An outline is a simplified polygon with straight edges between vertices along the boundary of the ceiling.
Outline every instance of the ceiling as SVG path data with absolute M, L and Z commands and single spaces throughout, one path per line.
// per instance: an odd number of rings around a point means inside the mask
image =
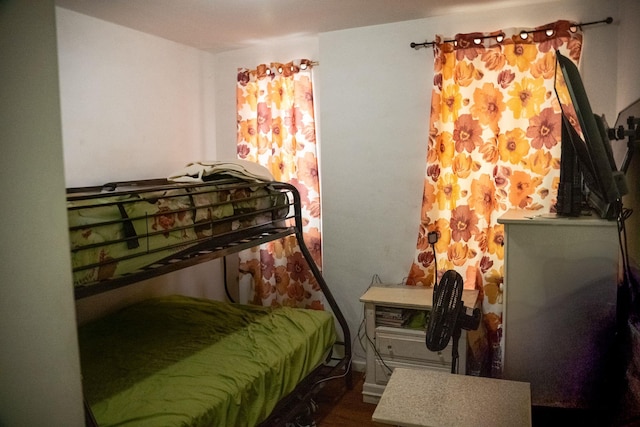
M 247 47 L 272 39 L 294 36 L 309 36 L 324 32 L 417 19 L 462 12 L 476 12 L 490 8 L 515 6 L 530 3 L 530 0 L 107 0 L 56 0 L 56 5 L 64 8 L 210 52 L 215 53 Z

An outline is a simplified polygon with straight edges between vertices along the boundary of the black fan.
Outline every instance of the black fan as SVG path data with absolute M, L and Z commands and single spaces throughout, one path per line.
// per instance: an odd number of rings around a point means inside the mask
M 426 334 L 426 347 L 432 351 L 441 351 L 446 347 L 453 336 L 452 353 L 452 373 L 457 373 L 459 355 L 458 350 L 458 344 L 462 329 L 469 330 L 474 330 L 478 328 L 480 323 L 481 312 L 478 308 L 470 309 L 464 307 L 462 300 L 463 280 L 460 274 L 453 270 L 448 270 L 442 277 L 439 284 L 434 285 L 432 308 L 429 318 Z M 471 310 L 471 314 L 466 313 Z

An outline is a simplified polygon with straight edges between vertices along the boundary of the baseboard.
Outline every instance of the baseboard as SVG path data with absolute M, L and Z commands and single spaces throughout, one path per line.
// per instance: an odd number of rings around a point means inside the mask
M 352 362 L 352 368 L 354 371 L 361 372 L 365 372 L 366 370 L 366 360 L 362 359 L 354 359 Z

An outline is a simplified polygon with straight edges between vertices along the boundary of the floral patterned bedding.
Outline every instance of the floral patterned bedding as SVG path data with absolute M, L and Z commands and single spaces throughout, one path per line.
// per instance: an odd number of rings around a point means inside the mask
M 271 223 L 287 214 L 288 209 L 274 208 L 286 203 L 286 196 L 266 185 L 242 186 L 221 186 L 214 184 L 196 186 L 190 185 L 171 184 L 165 189 L 154 188 L 138 191 L 119 191 L 78 196 L 69 194 L 67 202 L 74 286 L 87 286 L 98 282 L 128 274 L 151 265 L 199 243 L 218 236 L 223 236 L 242 229 Z

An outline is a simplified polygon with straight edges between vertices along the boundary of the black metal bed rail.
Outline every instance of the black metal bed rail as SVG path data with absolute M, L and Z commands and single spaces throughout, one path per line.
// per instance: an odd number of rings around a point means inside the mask
M 111 182 L 106 184 L 97 186 L 77 187 L 67 188 L 67 200 L 84 200 L 93 199 L 115 194 L 122 195 L 127 195 L 184 189 L 202 188 L 214 185 L 221 190 L 264 187 L 281 184 L 276 181 L 249 181 L 231 177 L 221 177 L 202 182 L 181 182 L 171 181 L 163 178 L 159 179 L 149 179 L 143 180 Z
M 96 293 L 176 270 L 196 263 L 192 259 L 199 251 L 214 248 L 221 256 L 253 246 L 255 240 L 279 238 L 271 237 L 288 229 L 295 219 L 293 186 L 275 182 L 248 182 L 236 179 L 224 179 L 202 183 L 174 183 L 163 180 L 149 180 L 124 183 L 123 191 L 103 193 L 104 186 L 68 190 L 69 212 L 75 215 L 69 228 L 72 245 L 71 252 L 80 262 L 74 261 L 73 271 L 77 297 Z M 75 276 L 76 273 L 92 269 L 115 268 L 119 262 L 132 261 L 114 277 L 94 279 L 91 273 L 86 276 Z M 178 203 L 159 210 L 155 201 L 180 197 L 185 198 L 211 195 L 206 201 L 190 199 L 188 203 Z M 181 214 L 182 219 L 165 228 L 151 226 L 164 217 L 174 221 Z M 129 216 L 123 206 L 127 203 L 142 203 L 138 211 Z M 229 206 L 229 211 L 216 213 L 226 216 L 218 217 L 206 209 L 219 206 Z M 100 238 L 95 240 L 81 238 L 84 233 L 101 233 Z M 170 233 L 175 237 L 166 241 L 160 237 Z M 148 213 L 144 202 L 151 202 Z M 214 258 L 209 255 L 198 263 Z M 184 239 L 174 238 L 184 232 Z M 219 197 L 210 193 L 224 193 Z M 118 182 L 111 187 L 120 188 Z M 243 192 L 249 188 L 253 192 Z M 107 255 L 97 257 L 97 253 Z
M 271 228 L 273 227 L 255 227 L 250 234 L 245 230 L 241 233 L 237 233 L 229 239 L 222 239 L 215 242 L 209 240 L 193 246 L 139 269 L 123 275 L 84 285 L 75 286 L 74 290 L 75 298 L 79 299 L 122 287 L 138 282 L 219 258 L 250 248 L 259 244 L 265 243 L 291 235 L 294 227 Z
M 87 204 L 68 205 L 69 210 L 80 210 L 90 208 L 123 205 L 145 202 L 154 204 L 161 199 L 188 198 L 195 196 L 216 193 L 223 193 L 228 198 L 209 204 L 196 205 L 200 208 L 219 206 L 235 202 L 239 203 L 269 197 L 269 194 L 261 194 L 244 197 L 232 198 L 233 190 L 237 191 L 251 189 L 253 193 L 257 193 L 256 189 L 270 189 L 271 184 L 249 185 L 245 184 L 237 187 L 232 187 L 228 184 L 223 186 L 215 182 L 179 186 L 155 187 L 151 189 L 147 188 L 137 191 L 131 190 L 114 192 L 84 193 L 73 192 L 75 189 L 67 189 L 67 202 L 87 202 Z M 103 201 L 93 203 L 89 201 L 108 198 L 115 196 L 120 197 L 109 202 Z M 183 191 L 176 194 L 175 191 Z
M 163 229 L 152 231 L 146 229 L 144 233 L 127 236 L 120 238 L 103 241 L 70 248 L 73 254 L 84 250 L 110 246 L 114 244 L 125 243 L 131 240 L 145 240 L 168 233 L 187 231 L 197 232 L 197 230 L 210 228 L 212 230 L 216 226 L 246 219 L 252 219 L 266 213 L 271 213 L 271 219 L 264 222 L 264 224 L 285 221 L 294 217 L 290 212 L 293 202 L 287 202 L 283 204 L 244 212 L 221 218 L 212 218 L 206 221 L 195 222 L 184 225 L 179 225 L 167 230 Z M 124 229 L 126 224 L 136 221 L 144 221 L 144 225 L 148 225 L 149 221 L 159 217 L 172 215 L 203 208 L 199 205 L 197 208 L 177 209 L 130 217 L 122 217 L 117 219 L 88 224 L 70 226 L 69 231 L 79 231 L 91 228 L 122 224 Z M 230 229 L 229 231 L 176 244 L 164 246 L 154 250 L 149 248 L 148 242 L 146 253 L 177 248 L 208 240 L 212 238 L 236 233 L 238 231 Z M 116 261 L 139 256 L 135 254 L 114 259 Z M 75 269 L 74 271 L 96 267 L 91 265 Z M 263 224 L 243 226 L 244 229 L 256 227 Z M 261 196 L 263 198 L 272 196 Z M 242 199 L 248 200 L 253 198 Z
M 351 335 L 347 322 L 304 241 L 301 202 L 300 194 L 292 184 L 278 182 L 260 183 L 260 185 L 286 195 L 287 200 L 285 204 L 262 209 L 261 214 L 272 213 L 270 221 L 221 234 L 211 236 L 195 242 L 171 255 L 132 272 L 83 286 L 74 287 L 76 300 L 215 259 L 268 242 L 294 235 L 302 254 L 321 289 L 330 309 L 337 321 L 342 332 L 342 337 L 337 340 L 334 345 L 343 347 L 342 356 L 331 357 L 331 361 L 337 363 L 319 368 L 302 383 L 284 402 L 283 408 L 286 415 L 290 415 L 297 405 L 290 406 L 296 402 L 303 402 L 314 393 L 320 383 L 329 379 L 344 378 L 347 388 L 353 388 Z M 109 194 L 102 192 L 105 187 L 117 189 L 119 195 L 140 194 L 143 187 L 145 192 L 187 188 L 194 189 L 193 194 L 212 183 L 167 184 L 167 180 L 148 180 L 111 184 L 107 186 L 76 189 L 69 189 L 68 200 L 83 200 L 96 199 Z M 229 179 L 224 182 L 225 190 L 255 187 L 254 183 L 241 182 L 235 179 Z M 269 420 L 280 423 L 287 418 L 272 414 Z M 115 223 L 129 224 L 137 218 L 120 218 Z M 255 212 L 241 213 L 244 217 L 255 216 Z M 193 206 L 183 211 L 192 211 L 203 207 Z M 238 220 L 239 215 L 229 217 L 229 220 Z M 286 215 L 282 216 L 277 213 L 286 211 Z M 317 376 L 321 371 L 328 371 L 322 375 Z M 220 181 L 216 181 L 214 185 L 221 185 Z M 86 409 L 91 416 L 90 408 Z

